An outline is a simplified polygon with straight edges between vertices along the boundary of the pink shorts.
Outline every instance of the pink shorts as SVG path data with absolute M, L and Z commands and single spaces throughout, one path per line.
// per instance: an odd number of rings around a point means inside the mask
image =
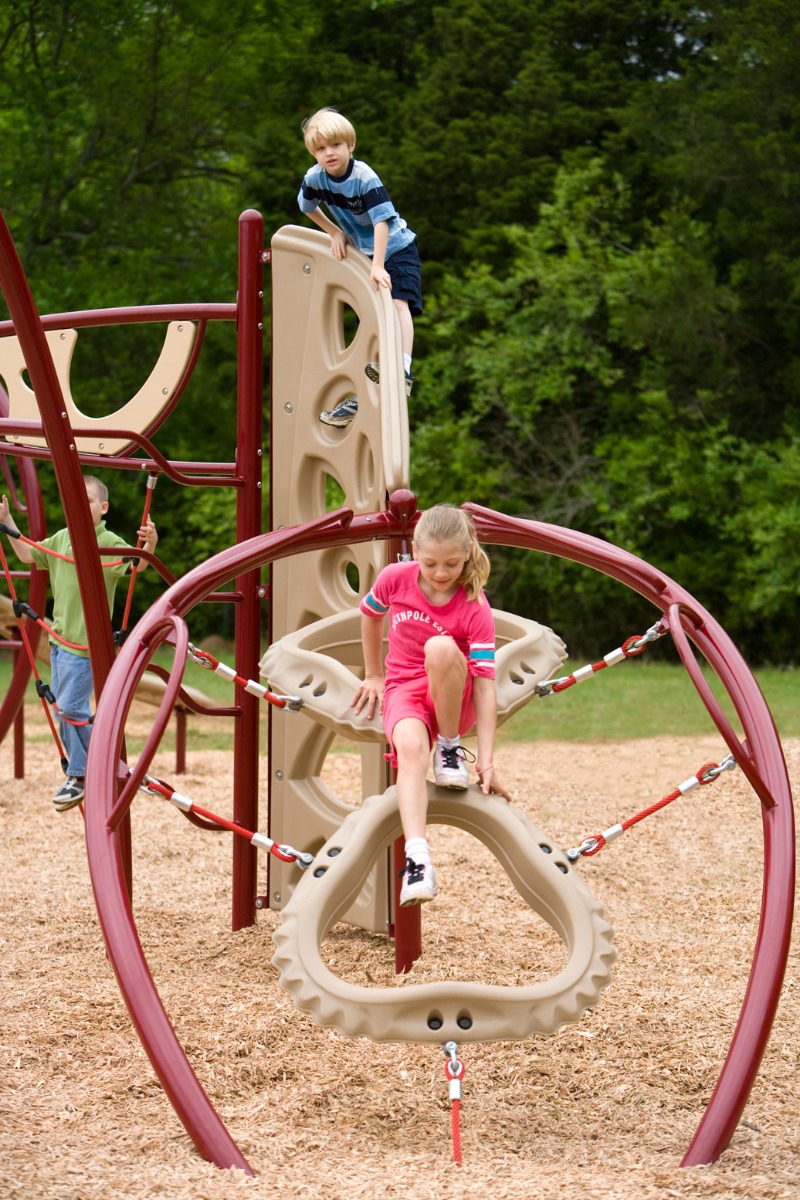
M 398 721 L 404 718 L 413 717 L 422 721 L 428 729 L 431 746 L 439 733 L 434 706 L 430 694 L 427 675 L 423 675 L 414 679 L 392 686 L 384 695 L 382 718 L 387 740 L 393 745 L 392 736 L 393 730 Z M 472 676 L 468 672 L 459 722 L 459 733 L 464 733 L 475 724 L 475 713 L 472 696 L 473 689 Z

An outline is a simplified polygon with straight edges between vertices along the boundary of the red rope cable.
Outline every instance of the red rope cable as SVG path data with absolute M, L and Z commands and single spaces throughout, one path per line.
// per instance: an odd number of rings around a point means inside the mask
M 202 659 L 208 665 L 203 668 L 215 671 L 223 664 L 209 652 L 195 647 L 189 656 L 200 666 L 204 666 Z M 287 708 L 287 701 L 265 688 L 263 699 L 277 708 Z M 246 688 L 251 681 L 244 678 L 234 671 L 229 677 L 226 672 L 225 677 L 241 687 Z
M 39 550 L 45 554 L 69 563 L 75 564 L 74 557 L 57 552 L 19 533 L 18 540 Z M 122 565 L 123 559 L 121 558 L 117 560 L 104 560 L 101 564 L 101 568 L 106 569 Z
M 253 832 L 238 824 L 208 810 L 190 801 L 188 811 L 211 821 L 248 841 L 252 841 L 255 835 Z M 147 784 L 149 789 L 156 792 L 170 801 L 177 790 L 162 781 L 148 777 Z M 283 853 L 275 843 L 270 848 L 270 853 L 282 861 L 290 864 L 296 861 L 295 857 Z
M 623 830 L 627 830 L 640 821 L 665 807 L 670 803 L 680 797 L 681 793 L 679 789 L 675 790 L 636 815 L 619 823 Z
M 457 1165 L 462 1166 L 462 1161 L 460 1131 L 460 1111 L 461 1101 L 455 1099 L 452 1103 L 452 1129 L 453 1151 L 453 1160 Z
M 451 1125 L 453 1148 L 453 1161 L 458 1167 L 462 1165 L 460 1120 L 461 1102 L 461 1086 L 465 1072 L 464 1062 L 456 1057 L 455 1060 L 449 1059 L 445 1064 L 445 1073 L 449 1086 L 449 1095 L 451 1102 Z
M 577 683 L 576 676 L 572 674 L 561 681 L 555 682 L 552 686 L 552 690 L 555 692 L 563 691 Z M 592 672 L 596 673 L 608 666 L 607 662 L 604 661 L 596 663 L 590 664 Z
M 684 794 L 681 788 L 676 788 L 666 796 L 635 815 L 619 822 L 619 830 L 626 831 L 645 818 L 659 811 Z M 719 772 L 719 764 L 715 762 L 707 762 L 693 776 L 702 787 L 714 781 L 717 776 L 709 774 L 712 770 Z M 591 836 L 591 840 L 594 844 L 589 848 L 581 850 L 581 856 L 590 857 L 596 854 L 607 844 L 607 838 L 601 833 Z
M 40 697 L 45 713 L 61 762 L 65 763 L 65 753 L 47 700 L 37 687 L 37 693 Z M 21 619 L 18 616 L 17 620 L 21 639 L 26 651 L 34 678 L 37 684 L 42 683 L 38 670 L 34 653 L 28 637 L 27 631 Z M 0 541 L 0 557 L 12 601 L 17 601 L 16 591 L 14 587 L 13 579 L 3 547 Z
M 121 631 L 125 632 L 129 620 L 138 568 L 138 564 L 132 566 L 125 608 L 121 625 Z M 149 486 L 149 478 L 140 526 L 144 526 L 148 520 L 153 496 L 153 488 Z M 144 541 L 141 537 L 137 537 L 137 550 L 143 546 Z

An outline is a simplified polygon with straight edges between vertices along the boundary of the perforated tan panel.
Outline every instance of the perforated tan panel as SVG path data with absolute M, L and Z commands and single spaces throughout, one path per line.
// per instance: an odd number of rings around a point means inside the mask
M 272 642 L 260 663 L 260 669 L 276 692 L 298 696 L 303 700 L 303 713 L 345 738 L 384 744 L 386 739 L 380 715 L 376 713 L 368 720 L 363 710 L 357 717 L 350 703 L 363 673 L 360 610 L 355 608 L 312 624 Z M 565 643 L 553 630 L 532 620 L 493 609 L 497 644 L 496 667 L 497 718 L 500 725 L 535 695 L 537 685 L 549 679 L 561 667 L 567 656 Z
M 357 514 L 384 510 L 388 492 L 409 485 L 409 436 L 399 327 L 389 292 L 371 288 L 368 259 L 350 246 L 345 262 L 337 262 L 330 253 L 330 238 L 318 231 L 289 226 L 278 231 L 272 240 L 271 506 L 273 528 L 285 527 L 317 517 L 344 504 Z M 270 749 L 270 835 L 301 850 L 317 850 L 364 797 L 384 790 L 387 783 L 382 745 L 362 746 L 362 796 L 338 797 L 322 782 L 321 773 L 334 733 L 301 715 L 274 711 Z M 294 556 L 273 564 L 271 575 L 271 624 L 273 641 L 308 624 L 353 607 L 369 589 L 386 560 L 387 543 L 378 542 Z M 385 931 L 388 914 L 388 884 L 384 862 L 378 864 L 345 919 L 373 931 Z M 298 878 L 297 868 L 270 862 L 270 906 L 283 908 Z M 358 415 L 350 426 L 340 430 L 320 423 L 319 414 L 355 392 L 359 401 Z M 377 359 L 382 363 L 380 388 L 363 375 L 366 362 Z M 355 672 L 360 670 L 360 647 L 357 660 L 347 663 Z
M 115 456 L 131 444 L 124 439 L 106 437 L 104 429 L 127 429 L 140 434 L 150 428 L 170 401 L 184 373 L 194 343 L 195 325 L 188 320 L 169 323 L 159 357 L 148 378 L 136 394 L 118 409 L 101 417 L 87 417 L 80 411 L 72 398 L 70 380 L 72 359 L 78 335 L 75 329 L 49 331 L 45 333 L 71 426 L 88 428 L 97 431 L 97 436 L 75 438 L 78 451 Z M 4 380 L 9 398 L 9 417 L 15 420 L 41 420 L 34 392 L 24 380 L 26 365 L 17 337 L 0 338 L 0 377 Z M 19 444 L 44 447 L 47 441 L 42 437 L 8 434 L 4 440 Z
M 564 1024 L 578 1021 L 609 983 L 615 954 L 611 927 L 580 876 L 547 835 L 535 827 L 526 815 L 496 795 L 485 796 L 475 785 L 455 795 L 428 782 L 428 821 L 458 827 L 485 843 L 519 894 L 562 938 L 569 955 L 566 965 L 548 980 L 524 986 L 500 986 L 448 980 L 400 987 L 364 986 L 341 979 L 323 960 L 321 946 L 325 936 L 359 888 L 373 858 L 401 832 L 395 787 L 371 799 L 354 812 L 319 852 L 288 907 L 274 936 L 276 950 L 273 961 L 298 1007 L 311 1013 L 320 1024 L 335 1026 L 350 1037 L 365 1036 L 377 1041 L 464 1042 L 518 1038 L 551 1033 Z M 504 929 L 486 926 L 486 945 L 503 936 Z M 470 975 L 469 964 L 461 964 L 454 962 L 462 977 Z

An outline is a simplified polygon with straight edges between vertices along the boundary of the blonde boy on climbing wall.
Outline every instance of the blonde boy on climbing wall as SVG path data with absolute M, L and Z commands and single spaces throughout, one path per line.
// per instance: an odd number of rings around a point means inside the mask
M 371 258 L 371 280 L 373 288 L 389 288 L 399 321 L 404 362 L 406 395 L 410 395 L 414 380 L 411 370 L 414 333 L 413 318 L 422 314 L 421 265 L 416 236 L 396 210 L 378 175 L 366 162 L 353 158 L 357 135 L 350 121 L 334 109 L 325 107 L 309 117 L 302 126 L 306 147 L 317 163 L 305 175 L 298 197 L 299 209 L 331 237 L 331 253 L 340 262 L 346 257 L 349 242 Z M 357 414 L 358 400 L 351 395 L 334 409 L 323 411 L 319 417 L 323 423 L 337 427 L 347 427 Z M 364 369 L 369 379 L 377 383 L 380 377 L 379 363 L 369 362 Z M 333 221 L 319 208 L 323 202 L 331 213 Z
M 53 802 L 57 811 L 64 812 L 80 803 L 83 798 L 87 751 L 91 728 L 90 699 L 93 687 L 85 621 L 68 529 L 62 529 L 35 546 L 12 535 L 20 532 L 11 516 L 7 498 L 3 495 L 0 499 L 0 523 L 11 531 L 10 542 L 19 560 L 49 571 L 53 602 L 50 643 L 51 669 L 51 689 L 56 699 L 62 743 L 68 760 L 65 780 L 56 793 Z M 83 477 L 98 545 L 131 550 L 128 542 L 106 528 L 103 518 L 109 507 L 107 486 L 100 480 L 88 475 Z M 118 579 L 132 570 L 129 560 L 104 568 L 103 575 L 110 613 Z M 149 519 L 137 530 L 143 548 L 153 552 L 158 540 L 155 525 Z M 55 557 L 46 550 L 70 558 Z M 143 559 L 139 571 L 148 565 Z

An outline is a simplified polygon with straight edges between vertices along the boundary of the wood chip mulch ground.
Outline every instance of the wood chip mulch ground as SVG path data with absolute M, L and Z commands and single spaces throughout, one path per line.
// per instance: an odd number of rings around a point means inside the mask
M 729 1147 L 715 1165 L 685 1170 L 679 1167 L 719 1073 L 740 1011 L 756 936 L 763 863 L 759 804 L 739 770 L 690 793 L 580 865 L 581 874 L 615 929 L 618 957 L 611 985 L 593 1011 L 551 1037 L 462 1047 L 466 1068 L 461 1128 L 463 1166 L 454 1167 L 443 1053 L 437 1047 L 350 1040 L 316 1024 L 278 987 L 271 959 L 277 914 L 266 912 L 248 930 L 230 932 L 230 839 L 195 829 L 166 801 L 139 796 L 133 808 L 135 920 L 161 998 L 202 1085 L 257 1175 L 217 1169 L 200 1158 L 171 1107 L 138 1041 L 105 954 L 89 880 L 80 811 L 57 815 L 50 800 L 58 781 L 51 745 L 29 744 L 25 780 L 14 780 L 10 744 L 0 747 L 2 1006 L 0 1089 L 0 1196 L 7 1200 L 227 1200 L 232 1197 L 361 1200 L 398 1196 L 415 1200 L 521 1200 L 531 1197 L 630 1200 L 699 1197 L 796 1200 L 800 1193 L 800 991 L 797 950 L 793 948 L 777 1019 L 753 1092 Z M 502 745 L 496 762 L 520 807 L 563 848 L 659 800 L 725 748 L 717 736 L 613 743 Z M 436 826 L 431 833 L 441 894 L 424 912 L 424 954 L 410 980 L 471 979 L 505 984 L 526 983 L 557 971 L 564 958 L 558 938 L 524 908 L 488 851 L 460 831 Z M 383 984 L 393 979 L 393 949 L 387 939 L 339 924 L 325 943 L 328 964 L 348 979 Z M 189 774 L 177 778 L 167 754 L 152 769 L 205 807 L 230 815 L 229 755 L 189 750 Z M 326 782 L 343 798 L 358 794 L 358 757 L 338 752 L 326 764 Z M 800 740 L 784 746 L 794 790 L 800 782 Z

